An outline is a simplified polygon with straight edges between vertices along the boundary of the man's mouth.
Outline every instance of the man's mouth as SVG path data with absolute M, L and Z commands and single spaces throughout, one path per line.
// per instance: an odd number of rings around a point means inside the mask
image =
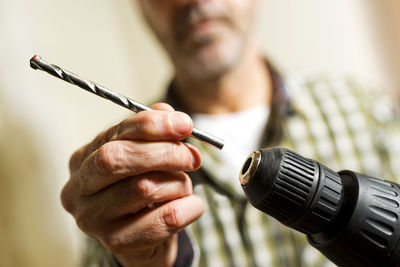
M 191 41 L 195 42 L 199 41 L 199 42 L 203 43 L 206 39 L 209 40 L 216 37 L 217 32 L 220 32 L 223 27 L 225 23 L 223 19 L 219 18 L 211 18 L 209 19 L 205 19 L 186 25 L 178 30 L 176 33 L 176 41 Z
M 192 33 L 200 33 L 209 31 L 219 23 L 220 23 L 220 20 L 214 18 L 212 19 L 204 19 L 190 25 L 189 28 Z
M 189 39 L 193 40 L 198 38 L 202 39 L 207 36 L 209 36 L 225 23 L 227 22 L 225 16 L 226 10 L 221 6 L 209 3 L 215 3 L 213 2 L 201 2 L 204 4 L 195 4 L 188 6 L 181 11 L 176 18 L 174 25 L 176 36 L 176 41 L 181 41 Z

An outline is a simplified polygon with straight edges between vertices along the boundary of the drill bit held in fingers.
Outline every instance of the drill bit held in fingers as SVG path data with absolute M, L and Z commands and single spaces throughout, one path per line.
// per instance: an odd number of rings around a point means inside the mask
M 59 67 L 55 65 L 50 64 L 37 55 L 31 58 L 30 64 L 33 69 L 39 69 L 48 73 L 58 78 L 70 83 L 78 86 L 92 93 L 107 99 L 136 113 L 141 111 L 150 110 L 152 109 L 140 103 L 126 97 L 122 95 L 116 93 L 102 86 L 88 80 L 80 77 L 77 75 Z M 203 142 L 213 146 L 219 149 L 222 149 L 225 143 L 220 139 L 207 133 L 201 131 L 195 128 L 194 127 L 191 136 Z

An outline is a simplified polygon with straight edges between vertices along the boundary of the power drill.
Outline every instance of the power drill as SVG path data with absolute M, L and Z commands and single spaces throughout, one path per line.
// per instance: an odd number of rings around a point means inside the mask
M 305 234 L 310 244 L 339 266 L 400 266 L 400 188 L 398 184 L 346 170 L 336 173 L 317 161 L 303 157 L 285 148 L 267 148 L 252 152 L 241 169 L 240 180 L 243 189 L 250 203 L 258 209 L 276 219 L 287 226 Z

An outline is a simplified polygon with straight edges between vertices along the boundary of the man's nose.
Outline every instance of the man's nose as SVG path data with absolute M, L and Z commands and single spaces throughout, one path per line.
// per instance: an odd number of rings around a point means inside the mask
M 217 1 L 215 0 L 173 0 L 175 3 L 183 5 L 197 3 L 204 2 Z

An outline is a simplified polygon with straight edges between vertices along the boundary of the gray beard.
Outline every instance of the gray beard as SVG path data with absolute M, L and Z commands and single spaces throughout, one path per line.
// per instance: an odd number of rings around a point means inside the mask
M 223 49 L 230 49 L 219 53 L 225 53 L 221 57 L 215 58 L 196 58 L 196 55 L 188 55 L 184 53 L 179 54 L 175 55 L 174 62 L 177 71 L 184 74 L 185 76 L 198 82 L 213 81 L 217 80 L 222 77 L 233 69 L 237 65 L 241 58 L 243 53 L 244 47 L 243 41 L 238 38 L 235 40 L 235 44 Z

